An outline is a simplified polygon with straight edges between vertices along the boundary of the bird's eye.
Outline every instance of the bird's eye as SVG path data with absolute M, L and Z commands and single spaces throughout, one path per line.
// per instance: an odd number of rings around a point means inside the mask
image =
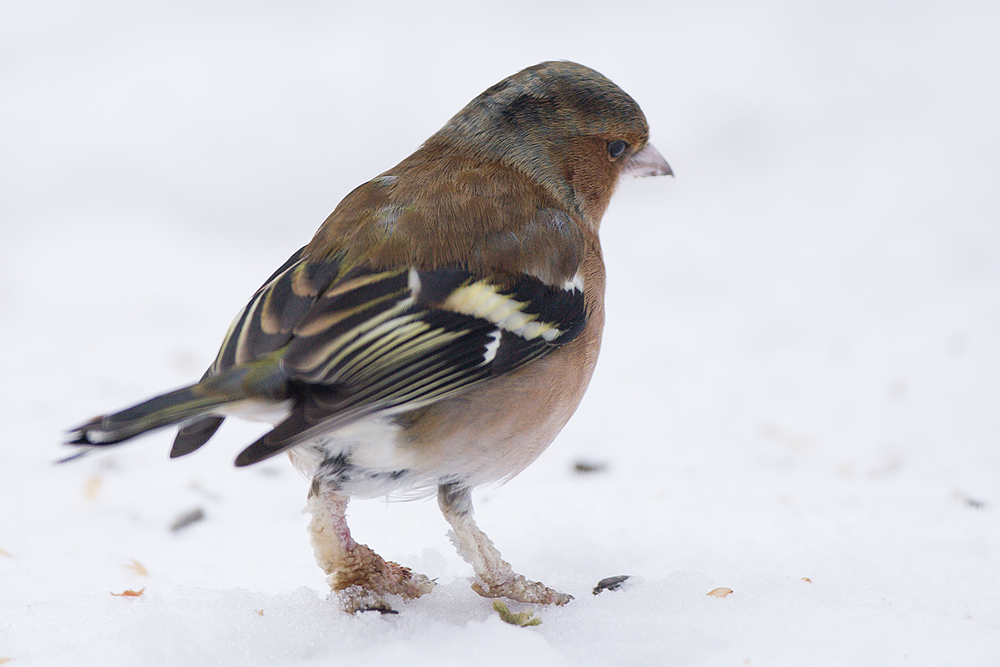
M 628 144 L 624 141 L 620 140 L 613 140 L 608 143 L 608 150 L 609 156 L 613 159 L 618 158 L 628 148 Z

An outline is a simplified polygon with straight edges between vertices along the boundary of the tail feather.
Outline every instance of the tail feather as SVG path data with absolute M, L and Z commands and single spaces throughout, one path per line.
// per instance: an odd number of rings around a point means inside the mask
M 170 426 L 182 424 L 171 452 L 171 457 L 181 456 L 197 449 L 210 439 L 222 424 L 228 406 L 246 402 L 267 405 L 279 405 L 288 398 L 288 385 L 277 358 L 266 357 L 254 362 L 227 369 L 216 375 L 203 377 L 200 382 L 153 398 L 113 414 L 100 416 L 69 431 L 67 444 L 85 448 L 81 452 L 65 458 L 61 462 L 72 460 L 96 448 L 114 445 L 151 431 Z
M 206 443 L 216 432 L 224 421 L 224 417 L 218 416 L 208 416 L 184 425 L 179 430 L 173 444 L 170 454 L 170 458 L 176 458 L 191 453 Z
M 116 413 L 97 417 L 71 430 L 67 444 L 86 446 L 107 446 L 120 443 L 147 432 L 184 422 L 210 413 L 234 399 L 217 394 L 208 395 L 197 389 L 200 385 L 192 385 L 153 398 Z

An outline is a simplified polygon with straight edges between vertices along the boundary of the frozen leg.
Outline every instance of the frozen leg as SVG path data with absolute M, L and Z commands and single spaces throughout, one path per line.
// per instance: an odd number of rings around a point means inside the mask
M 349 498 L 332 491 L 318 489 L 319 485 L 314 483 L 304 511 L 313 514 L 308 527 L 317 562 L 328 575 L 327 582 L 340 600 L 344 609 L 350 613 L 367 610 L 391 611 L 391 607 L 383 598 L 387 595 L 399 595 L 406 599 L 415 598 L 429 592 L 435 585 L 433 581 L 393 562 L 387 562 L 367 546 L 354 541 L 347 525 L 345 513 Z
M 452 540 L 462 558 L 472 565 L 477 578 L 471 588 L 481 595 L 490 598 L 503 597 L 527 603 L 564 605 L 571 600 L 572 596 L 555 591 L 538 582 L 531 581 L 513 571 L 511 565 L 505 561 L 491 541 L 474 523 L 470 489 L 457 483 L 439 485 L 438 490 L 439 505 L 453 532 Z

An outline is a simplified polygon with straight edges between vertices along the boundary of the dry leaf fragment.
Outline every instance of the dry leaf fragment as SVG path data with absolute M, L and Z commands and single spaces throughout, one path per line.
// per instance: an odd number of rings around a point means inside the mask
M 812 583 L 812 581 L 810 578 L 806 577 L 802 577 L 801 580 L 802 581 L 808 583 Z
M 262 617 L 264 616 L 264 611 L 263 609 L 259 609 L 254 611 L 258 614 L 256 615 L 258 615 Z
M 91 501 L 96 500 L 99 495 L 102 484 L 102 479 L 100 475 L 93 475 L 85 482 L 83 493 L 86 500 Z
M 146 568 L 140 563 L 136 559 L 131 559 L 131 563 L 123 566 L 133 571 L 137 574 L 141 576 L 148 576 L 148 572 Z
M 709 596 L 720 598 L 724 598 L 729 595 L 733 593 L 732 589 L 725 587 L 720 587 L 714 589 L 706 594 Z
M 14 659 L 10 657 L 0 657 L 0 664 L 4 664 L 8 662 L 13 661 Z
M 138 597 L 143 595 L 145 588 L 143 588 L 136 591 L 131 589 L 127 589 L 121 593 L 110 593 L 114 596 L 121 597 Z
M 509 624 L 520 626 L 519 627 L 540 625 L 542 621 L 539 617 L 534 617 L 533 611 L 528 610 L 517 613 L 511 612 L 505 603 L 496 599 L 493 603 L 493 607 L 503 621 Z
M 14 557 L 10 553 L 3 549 L 0 549 L 0 556 L 2 556 L 11 558 Z

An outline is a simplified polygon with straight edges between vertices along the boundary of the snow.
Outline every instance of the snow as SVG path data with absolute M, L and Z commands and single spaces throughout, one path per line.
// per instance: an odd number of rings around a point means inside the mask
M 52 2 L 13 0 L 0 5 L 0 341 L 4 350 L 0 464 L 0 655 L 17 665 L 340 664 L 999 665 L 1000 661 L 1000 99 L 1000 4 L 977 2 L 551 3 L 377 5 Z M 228 423 L 208 448 L 170 462 L 168 433 L 60 467 L 62 431 L 94 415 L 187 383 L 207 367 L 232 316 L 264 278 L 307 239 L 344 193 L 403 158 L 481 90 L 522 67 L 552 57 L 581 61 L 608 75 L 639 101 L 677 178 L 624 182 L 603 222 L 608 277 L 608 323 L 601 363 L 580 412 L 542 458 L 512 483 L 476 492 L 477 520 L 519 572 L 577 596 L 566 608 L 536 608 L 538 627 L 509 626 L 467 586 L 471 570 L 454 552 L 434 502 L 354 501 L 349 509 L 353 532 L 378 551 L 438 580 L 437 589 L 391 616 L 341 614 L 329 600 L 305 534 L 305 482 L 284 459 L 237 471 L 230 461 L 263 427 Z M 620 590 L 590 594 L 599 579 L 633 574 Z M 180 515 L 201 508 L 206 519 L 174 532 L 168 528 Z M 600 472 L 574 473 L 577 461 L 604 464 Z M 706 595 L 719 586 L 735 591 L 722 599 Z

